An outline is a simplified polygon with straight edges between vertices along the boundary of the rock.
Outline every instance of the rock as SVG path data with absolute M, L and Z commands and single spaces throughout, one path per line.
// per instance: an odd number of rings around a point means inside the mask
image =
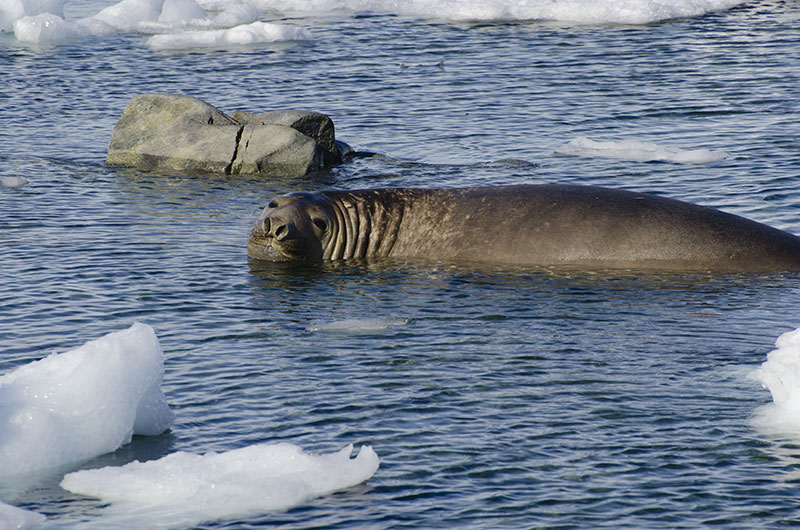
M 350 145 L 343 141 L 335 140 L 335 146 L 341 160 L 344 160 L 355 156 L 355 152 Z
M 258 125 L 246 124 L 242 129 L 238 150 L 229 173 L 234 174 L 250 174 L 254 173 L 302 175 L 325 167 L 323 151 L 315 140 L 290 127 L 277 125 Z
M 107 158 L 108 164 L 132 166 L 147 169 L 160 169 L 167 168 L 181 171 L 194 170 L 214 172 L 223 172 L 230 164 L 237 145 L 237 138 L 240 125 L 214 107 L 198 99 L 185 96 L 157 94 L 137 95 L 130 101 L 112 133 Z
M 256 114 L 238 110 L 233 113 L 233 118 L 243 124 L 264 125 L 280 125 L 290 127 L 315 140 L 323 150 L 326 165 L 333 165 L 342 161 L 335 144 L 335 137 L 334 124 L 328 116 L 317 112 L 297 110 L 280 110 Z
M 194 97 L 163 94 L 142 94 L 134 97 L 127 106 L 112 133 L 106 163 L 113 165 L 123 165 L 146 169 L 213 172 L 232 174 L 256 174 L 300 176 L 340 162 L 342 158 L 336 146 L 333 122 L 323 114 L 308 111 L 292 110 L 270 112 L 259 114 L 237 111 L 230 117 L 214 107 Z

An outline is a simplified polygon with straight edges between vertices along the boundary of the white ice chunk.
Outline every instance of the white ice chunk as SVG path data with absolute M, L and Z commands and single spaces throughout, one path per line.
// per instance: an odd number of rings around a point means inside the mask
M 304 28 L 289 25 L 261 22 L 257 22 L 241 25 L 228 29 L 192 31 L 187 31 L 175 34 L 156 35 L 148 39 L 147 43 L 153 50 L 187 49 L 194 48 L 213 48 L 248 45 L 285 41 L 306 40 L 312 40 L 311 34 Z
M 119 31 L 135 31 L 141 23 L 157 21 L 162 11 L 164 0 L 121 0 L 121 1 L 105 8 L 95 15 L 88 18 L 104 22 Z
M 662 161 L 686 164 L 699 164 L 715 162 L 722 160 L 727 156 L 724 152 L 705 149 L 684 150 L 666 147 L 653 143 L 627 140 L 623 141 L 596 141 L 583 136 L 572 140 L 566 145 L 555 150 L 559 154 L 588 157 L 606 157 L 645 162 L 654 161 Z
M 782 334 L 776 341 L 777 348 L 769 353 L 765 362 L 757 369 L 750 373 L 749 377 L 758 381 L 770 391 L 773 402 L 758 409 L 752 419 L 753 424 L 760 430 L 771 434 L 786 435 L 794 437 L 800 436 L 800 328 L 793 331 Z
M 190 527 L 206 521 L 252 516 L 271 511 L 287 509 L 319 496 L 354 486 L 368 480 L 379 467 L 379 458 L 370 446 L 363 446 L 355 458 L 351 459 L 352 445 L 332 454 L 311 455 L 291 443 L 254 445 L 226 452 L 201 455 L 178 452 L 154 461 L 130 463 L 124 466 L 80 471 L 66 475 L 60 485 L 71 492 L 99 498 L 112 505 L 101 518 L 104 526 L 150 528 Z
M 80 462 L 115 450 L 130 441 L 133 434 L 158 434 L 171 427 L 173 416 L 160 389 L 163 376 L 163 354 L 158 340 L 151 326 L 138 323 L 126 330 L 112 333 L 63 354 L 52 354 L 44 359 L 21 366 L 0 378 L 0 475 L 9 476 L 49 469 Z
M 22 18 L 29 16 L 33 16 L 45 13 L 49 13 L 63 18 L 63 14 L 64 0 L 0 0 L 0 31 L 11 32 L 13 29 L 14 22 Z
M 112 34 L 117 32 L 117 29 L 104 21 L 94 17 L 88 17 L 76 21 L 77 25 L 85 30 L 87 34 L 95 36 L 100 36 Z
M 57 15 L 47 13 L 39 15 L 24 17 L 14 22 L 14 32 L 17 39 L 21 42 L 41 44 L 54 44 L 82 38 L 89 34 L 88 29 L 73 22 L 67 22 Z
M 228 28 L 251 23 L 257 20 L 261 14 L 260 10 L 245 1 L 234 0 L 224 5 L 221 11 L 213 18 L 213 23 L 216 27 L 223 28 Z
M 44 515 L 19 508 L 0 502 L 0 529 L 5 530 L 25 530 L 39 527 L 47 519 Z
M 164 0 L 161 12 L 158 18 L 158 22 L 163 23 L 181 23 L 196 20 L 202 20 L 207 18 L 206 11 L 194 0 Z
M 99 19 L 90 17 L 72 22 L 50 13 L 40 14 L 40 15 L 24 17 L 14 22 L 13 28 L 16 38 L 21 42 L 40 44 L 54 44 L 66 42 L 83 38 L 93 35 L 97 36 L 106 35 L 116 32 L 115 28 Z

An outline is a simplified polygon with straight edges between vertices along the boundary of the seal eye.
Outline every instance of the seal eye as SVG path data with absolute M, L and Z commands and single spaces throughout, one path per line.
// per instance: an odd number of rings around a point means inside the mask
M 273 208 L 273 209 L 278 207 L 278 206 L 277 202 L 273 200 L 274 201 L 270 201 L 268 205 L 269 208 Z
M 313 222 L 314 226 L 318 228 L 319 230 L 324 231 L 326 230 L 327 226 L 327 224 L 321 219 L 314 219 Z

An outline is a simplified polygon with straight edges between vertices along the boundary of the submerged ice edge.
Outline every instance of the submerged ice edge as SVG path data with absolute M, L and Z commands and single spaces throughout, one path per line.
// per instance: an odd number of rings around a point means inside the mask
M 662 161 L 683 164 L 707 164 L 723 160 L 729 156 L 725 152 L 706 149 L 684 149 L 669 147 L 654 143 L 634 140 L 608 141 L 599 141 L 584 137 L 578 137 L 561 147 L 554 150 L 558 154 L 585 157 L 603 157 L 642 162 Z
M 387 331 L 391 329 L 408 325 L 411 320 L 404 318 L 368 318 L 352 318 L 328 322 L 321 322 L 312 324 L 305 329 L 310 332 L 327 332 L 349 334 L 371 333 L 378 332 Z
M 0 178 L 0 187 L 13 188 L 19 188 L 23 187 L 29 183 L 29 180 L 23 177 L 17 176 L 4 176 Z

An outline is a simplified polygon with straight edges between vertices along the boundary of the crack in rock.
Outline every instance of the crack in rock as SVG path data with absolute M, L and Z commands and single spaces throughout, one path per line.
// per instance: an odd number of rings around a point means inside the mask
M 240 144 L 244 129 L 243 125 L 239 127 L 236 135 L 235 142 L 234 150 L 229 164 L 225 167 L 224 172 L 227 175 L 231 175 L 233 171 L 233 166 L 237 158 L 240 148 Z

